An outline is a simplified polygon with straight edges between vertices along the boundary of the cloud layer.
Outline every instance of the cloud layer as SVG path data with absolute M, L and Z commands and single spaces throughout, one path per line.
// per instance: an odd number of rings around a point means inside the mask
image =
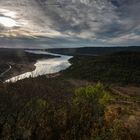
M 3 10 L 9 10 L 9 13 L 15 12 L 14 20 L 19 23 L 16 27 L 10 29 L 1 25 L 0 26 L 1 36 L 7 35 L 14 36 L 31 36 L 35 37 L 40 36 L 46 36 L 42 40 L 51 45 L 70 45 L 70 43 L 73 47 L 75 43 L 79 47 L 81 44 L 86 45 L 138 45 L 140 42 L 140 19 L 139 15 L 140 11 L 140 0 L 19 0 L 20 2 L 16 0 L 10 1 L 1 0 L 0 11 L 0 16 L 5 16 L 7 12 Z

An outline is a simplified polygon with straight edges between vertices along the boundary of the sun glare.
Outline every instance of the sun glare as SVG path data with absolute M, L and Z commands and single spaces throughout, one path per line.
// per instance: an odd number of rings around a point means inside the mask
M 13 27 L 17 25 L 16 21 L 11 18 L 7 17 L 5 17 L 1 16 L 0 19 L 0 24 L 1 24 L 6 27 L 10 27 L 8 28 Z

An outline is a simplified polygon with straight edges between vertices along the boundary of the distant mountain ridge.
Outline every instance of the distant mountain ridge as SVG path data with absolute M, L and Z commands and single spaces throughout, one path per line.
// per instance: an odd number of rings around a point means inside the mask
M 83 47 L 79 48 L 66 48 L 46 49 L 46 51 L 53 53 L 57 53 L 65 55 L 74 55 L 72 56 L 79 55 L 97 55 L 110 54 L 118 52 L 140 52 L 140 47 L 136 46 L 131 46 L 133 47 L 85 47 L 81 48 Z

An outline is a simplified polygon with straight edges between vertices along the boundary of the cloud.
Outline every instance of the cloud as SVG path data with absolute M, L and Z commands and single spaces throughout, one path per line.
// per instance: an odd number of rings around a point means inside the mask
M 10 29 L 11 35 L 13 34 L 23 36 L 34 36 L 32 37 L 44 36 L 47 38 L 51 38 L 52 41 L 46 39 L 48 44 L 55 45 L 58 43 L 58 45 L 67 44 L 85 44 L 102 45 L 113 44 L 111 45 L 131 44 L 138 45 L 140 42 L 140 20 L 139 16 L 140 8 L 140 0 L 23 0 L 19 2 L 15 0 L 11 2 L 10 0 L 4 1 L 6 0 L 1 0 L 0 9 L 4 9 L 9 10 L 9 15 L 5 12 L 0 11 L 0 13 L 6 16 L 10 16 L 10 12 L 13 17 L 19 24 L 19 28 L 15 29 Z M 9 31 L 0 25 L 1 34 L 5 34 L 7 35 Z M 9 5 L 7 4 L 9 1 Z M 13 4 L 11 7 L 11 3 Z M 57 42 L 56 44 L 53 42 Z

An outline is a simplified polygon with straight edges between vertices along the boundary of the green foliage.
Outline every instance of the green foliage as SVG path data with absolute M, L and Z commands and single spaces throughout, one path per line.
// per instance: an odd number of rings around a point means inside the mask
M 108 104 L 111 98 L 109 94 L 101 83 L 99 83 L 94 86 L 89 85 L 89 86 L 78 88 L 75 89 L 75 95 L 72 90 L 69 89 L 71 85 L 67 84 L 66 81 L 55 79 L 46 79 L 41 77 L 36 79 L 29 79 L 22 82 L 0 85 L 0 139 L 5 140 L 109 140 L 123 140 L 123 138 L 127 138 L 131 137 L 128 132 L 123 123 L 121 124 L 116 122 L 116 120 L 109 125 L 107 123 L 105 116 L 106 107 Z M 67 95 L 68 99 L 64 96 Z M 71 96 L 68 96 L 70 94 L 71 92 Z M 133 140 L 137 140 L 136 138 Z
M 92 135 L 94 135 L 94 138 L 99 135 L 102 131 L 102 129 L 101 129 L 104 125 L 104 116 L 105 106 L 109 103 L 110 97 L 109 93 L 106 92 L 103 85 L 100 83 L 99 83 L 94 86 L 90 86 L 90 85 L 86 87 L 82 87 L 75 90 L 75 95 L 73 99 L 73 103 L 72 110 L 73 117 L 75 120 L 72 126 L 74 129 L 76 134 L 80 134 L 79 139 L 84 139 L 83 133 L 87 138 L 91 138 Z M 77 137 L 76 139 L 78 139 Z
M 112 98 L 109 94 L 105 93 L 103 97 L 99 100 L 100 104 L 104 105 L 108 104 L 111 100 Z
M 75 94 L 74 102 L 75 104 L 86 103 L 86 102 L 93 105 L 97 105 L 98 104 L 104 106 L 111 100 L 111 95 L 110 97 L 109 93 L 106 92 L 102 84 L 100 83 L 99 83 L 94 86 L 89 86 L 76 89 Z

